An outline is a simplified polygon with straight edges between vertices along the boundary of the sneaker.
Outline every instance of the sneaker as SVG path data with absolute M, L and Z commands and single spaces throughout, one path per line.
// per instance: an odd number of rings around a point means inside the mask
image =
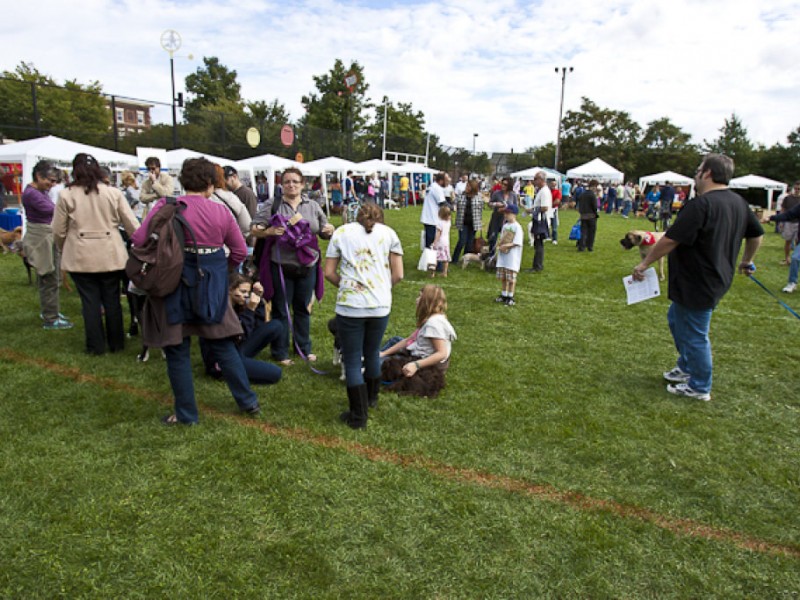
M 495 302 L 498 303 L 504 303 L 507 301 L 505 296 L 500 295 L 495 298 Z
M 797 283 L 788 283 L 782 290 L 782 292 L 787 293 L 792 293 L 796 290 L 797 286 Z
M 677 366 L 669 371 L 663 373 L 664 379 L 672 383 L 687 383 L 690 378 L 690 374 L 684 371 Z
M 342 355 L 341 350 L 335 347 L 334 346 L 332 361 L 332 365 L 337 366 L 342 365 Z
M 63 314 L 59 312 L 57 318 L 57 319 L 61 319 L 67 321 L 68 321 L 67 317 Z M 45 319 L 43 313 L 40 313 L 39 315 L 41 320 L 44 321 Z
M 553 240 L 552 243 L 552 245 L 556 246 L 558 245 L 558 241 L 557 240 Z
M 508 298 L 505 304 L 508 306 L 515 306 L 516 303 L 513 297 L 509 298 Z
M 693 389 L 686 383 L 678 383 L 674 385 L 667 385 L 666 388 L 668 392 L 679 396 L 683 396 L 703 401 L 710 401 L 711 397 L 709 393 L 700 392 Z
M 46 330 L 64 330 L 73 328 L 73 323 L 65 319 L 61 318 L 57 318 L 56 320 L 50 323 L 45 323 L 42 327 Z

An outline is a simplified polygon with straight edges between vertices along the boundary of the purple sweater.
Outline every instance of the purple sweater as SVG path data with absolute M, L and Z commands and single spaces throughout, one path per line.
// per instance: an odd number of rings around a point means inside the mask
M 55 206 L 48 194 L 40 191 L 30 183 L 25 189 L 22 195 L 22 204 L 25 210 L 27 222 L 35 224 L 51 224 L 54 214 Z
M 236 266 L 243 262 L 247 255 L 247 247 L 243 236 L 230 211 L 226 206 L 215 203 L 202 196 L 193 195 L 180 196 L 178 200 L 186 203 L 187 207 L 182 214 L 186 218 L 194 233 L 200 246 L 219 248 L 224 245 L 229 248 L 230 254 L 228 258 L 229 264 Z M 145 242 L 149 223 L 153 215 L 165 204 L 166 200 L 162 198 L 155 203 L 140 227 L 131 237 L 133 245 L 140 245 Z M 191 241 L 187 238 L 187 245 Z

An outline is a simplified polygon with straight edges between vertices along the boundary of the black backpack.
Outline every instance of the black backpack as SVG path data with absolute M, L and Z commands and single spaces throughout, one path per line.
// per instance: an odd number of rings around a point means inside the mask
M 141 245 L 131 247 L 125 270 L 127 276 L 135 287 L 153 297 L 166 297 L 177 289 L 181 279 L 184 263 L 185 232 L 188 232 L 195 246 L 197 238 L 182 213 L 186 207 L 186 203 L 178 203 L 175 197 L 166 197 L 166 202 L 149 220 L 147 240 Z

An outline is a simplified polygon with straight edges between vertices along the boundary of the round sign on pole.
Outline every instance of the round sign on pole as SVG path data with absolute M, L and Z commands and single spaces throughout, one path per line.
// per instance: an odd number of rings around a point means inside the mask
M 260 133 L 258 129 L 254 127 L 252 127 L 247 130 L 246 135 L 246 141 L 252 148 L 256 148 L 260 142 Z
M 281 129 L 280 136 L 281 142 L 283 145 L 288 147 L 292 145 L 294 141 L 294 133 L 293 129 L 290 125 L 286 124 Z
M 302 153 L 298 152 L 295 157 L 295 162 L 302 163 L 304 162 L 304 157 Z

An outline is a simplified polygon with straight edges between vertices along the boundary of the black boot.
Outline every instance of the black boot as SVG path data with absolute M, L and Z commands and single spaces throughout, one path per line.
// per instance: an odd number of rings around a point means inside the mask
M 381 383 L 380 377 L 375 378 L 365 378 L 367 389 L 368 404 L 369 408 L 376 408 L 378 403 L 378 399 Z
M 340 414 L 340 419 L 353 429 L 357 429 L 366 428 L 368 413 L 367 384 L 362 384 L 357 386 L 347 387 L 347 391 L 349 406 L 349 411 Z

